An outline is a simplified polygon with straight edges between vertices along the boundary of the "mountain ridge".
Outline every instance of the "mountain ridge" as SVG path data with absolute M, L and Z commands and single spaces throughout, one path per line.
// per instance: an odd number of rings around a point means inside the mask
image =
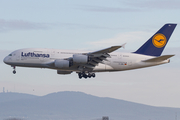
M 1 118 L 4 119 L 10 117 L 8 116 L 23 117 L 28 120 L 47 120 L 50 118 L 53 120 L 57 119 L 62 120 L 60 119 L 89 120 L 96 118 L 99 118 L 103 116 L 108 116 L 113 119 L 118 119 L 120 118 L 124 120 L 140 120 L 149 119 L 154 120 L 161 119 L 168 120 L 174 118 L 175 113 L 180 113 L 180 108 L 157 107 L 136 103 L 130 102 L 128 101 L 105 97 L 99 97 L 84 93 L 80 92 L 66 91 L 62 92 L 51 93 L 44 96 L 37 96 L 22 94 L 23 97 L 19 97 L 22 99 L 16 99 L 9 101 L 9 100 L 2 102 L 0 102 L 0 116 L 4 116 Z M 14 95 L 21 95 L 21 93 L 15 93 Z M 0 92 L 0 100 L 1 98 L 2 94 Z M 8 95 L 12 95 L 14 94 L 12 93 Z M 2 93 L 5 94 L 7 93 Z

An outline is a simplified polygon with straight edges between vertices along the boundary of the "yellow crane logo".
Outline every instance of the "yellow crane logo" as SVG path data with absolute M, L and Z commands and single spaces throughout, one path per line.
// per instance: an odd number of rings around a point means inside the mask
M 152 40 L 154 46 L 158 48 L 161 48 L 165 46 L 167 41 L 165 36 L 164 35 L 159 33 L 159 34 L 154 35 L 153 39 Z

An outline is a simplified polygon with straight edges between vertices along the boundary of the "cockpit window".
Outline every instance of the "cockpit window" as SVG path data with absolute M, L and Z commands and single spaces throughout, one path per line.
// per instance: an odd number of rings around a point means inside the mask
M 9 56 L 12 56 L 12 54 L 9 54 Z

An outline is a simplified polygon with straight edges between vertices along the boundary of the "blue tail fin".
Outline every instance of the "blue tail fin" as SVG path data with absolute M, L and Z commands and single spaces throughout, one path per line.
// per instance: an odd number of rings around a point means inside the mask
M 135 52 L 134 53 L 147 55 L 154 56 L 160 56 L 163 51 L 165 47 L 168 42 L 169 39 L 175 28 L 177 24 L 166 24 L 158 31 L 145 43 Z

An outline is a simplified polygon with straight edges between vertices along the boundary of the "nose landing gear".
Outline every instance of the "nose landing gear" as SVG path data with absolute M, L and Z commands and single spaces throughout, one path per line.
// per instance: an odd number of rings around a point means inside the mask
M 12 66 L 14 70 L 13 69 L 13 74 L 16 74 L 16 67 L 14 66 Z
M 86 80 L 89 76 L 89 78 L 94 77 L 95 77 L 95 73 L 90 73 L 90 71 L 87 75 L 85 72 L 80 72 L 82 73 L 78 73 L 79 78 L 80 80 L 83 76 Z

